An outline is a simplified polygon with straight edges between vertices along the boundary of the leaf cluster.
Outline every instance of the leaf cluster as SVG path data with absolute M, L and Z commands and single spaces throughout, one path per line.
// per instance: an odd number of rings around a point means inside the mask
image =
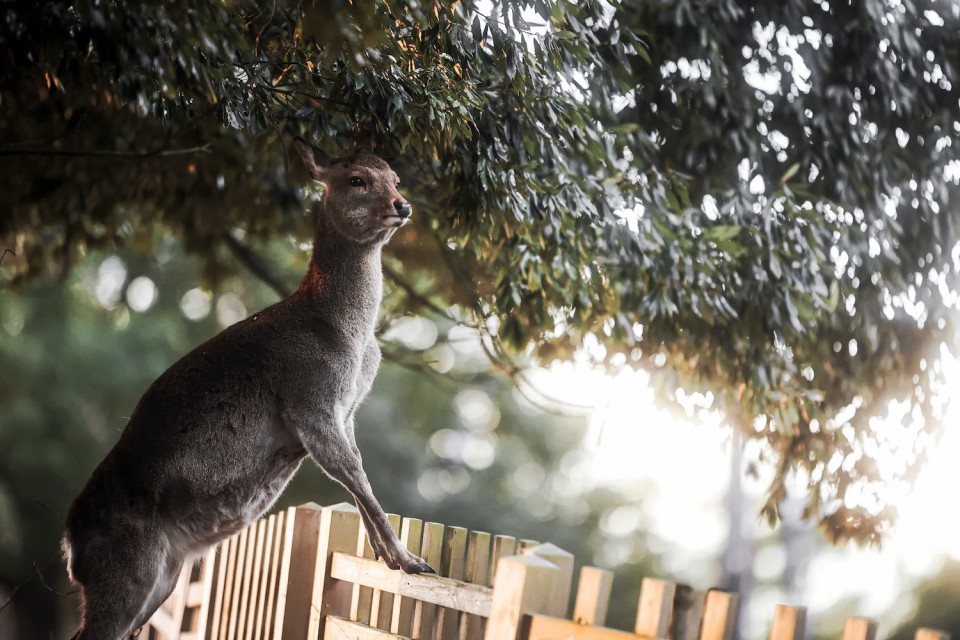
M 212 283 L 232 268 L 227 235 L 241 230 L 251 242 L 288 242 L 291 269 L 300 268 L 312 225 L 301 204 L 303 176 L 287 163 L 285 140 L 304 133 L 332 152 L 369 147 L 394 162 L 416 211 L 413 224 L 391 245 L 387 263 L 395 277 L 388 308 L 395 314 L 425 310 L 481 329 L 493 360 L 508 374 L 583 352 L 606 366 L 646 366 L 667 399 L 680 389 L 706 392 L 743 432 L 762 441 L 776 475 L 766 513 L 774 520 L 791 475 L 808 486 L 808 513 L 838 539 L 876 540 L 894 514 L 881 502 L 843 501 L 853 486 L 872 492 L 888 478 L 878 471 L 879 447 L 904 456 L 893 477 L 911 479 L 923 458 L 922 431 L 935 432 L 942 407 L 941 345 L 956 349 L 956 199 L 958 153 L 958 11 L 935 2 L 757 3 L 719 0 L 451 3 L 429 1 L 220 3 L 55 0 L 40 6 L 10 2 L 0 25 L 0 208 L 0 239 L 17 251 L 18 261 L 1 267 L 14 283 L 47 271 L 66 273 L 72 261 L 97 247 L 131 246 L 153 253 L 156 229 L 176 235 L 204 261 Z M 893 399 L 908 407 L 900 439 L 880 442 L 874 429 Z

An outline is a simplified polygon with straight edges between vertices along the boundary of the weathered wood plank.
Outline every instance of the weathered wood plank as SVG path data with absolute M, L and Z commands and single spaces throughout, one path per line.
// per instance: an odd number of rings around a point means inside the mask
M 572 621 L 541 615 L 533 615 L 530 619 L 530 627 L 523 640 L 637 640 L 638 636 L 628 632 L 596 626 L 585 626 Z
M 331 576 L 335 579 L 371 587 L 400 596 L 421 600 L 425 602 L 483 616 L 489 615 L 492 598 L 492 589 L 482 585 L 475 585 L 434 575 L 405 574 L 401 571 L 392 570 L 381 562 L 360 558 L 349 554 L 334 553 L 331 566 Z
M 325 620 L 325 637 L 340 640 L 410 640 L 409 638 L 371 627 L 361 623 L 347 620 L 334 616 L 327 616 Z

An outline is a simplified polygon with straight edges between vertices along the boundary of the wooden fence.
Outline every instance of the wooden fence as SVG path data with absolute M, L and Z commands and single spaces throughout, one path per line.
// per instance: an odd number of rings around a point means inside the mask
M 141 636 L 154 640 L 271 640 L 310 639 L 401 640 L 405 639 L 504 640 L 623 640 L 641 638 L 683 640 L 731 640 L 740 603 L 737 595 L 717 590 L 702 592 L 654 579 L 643 580 L 633 632 L 604 628 L 613 577 L 609 571 L 584 566 L 580 572 L 572 614 L 568 616 L 573 584 L 574 557 L 554 545 L 389 516 L 403 543 L 438 570 L 438 575 L 406 575 L 374 560 L 356 509 L 347 503 L 324 507 L 308 504 L 266 517 L 214 548 L 195 565 L 184 569 L 175 591 L 151 619 Z M 772 615 L 770 640 L 803 640 L 806 610 L 780 604 Z M 876 640 L 876 623 L 865 618 L 848 618 L 841 640 Z M 932 629 L 919 629 L 915 640 L 949 640 L 949 635 Z

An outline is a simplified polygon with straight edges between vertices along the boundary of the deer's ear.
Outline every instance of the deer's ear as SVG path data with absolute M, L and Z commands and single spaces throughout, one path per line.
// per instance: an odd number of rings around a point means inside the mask
M 322 181 L 331 156 L 325 152 L 317 148 L 301 137 L 295 137 L 293 143 L 304 165 L 313 179 L 318 181 Z

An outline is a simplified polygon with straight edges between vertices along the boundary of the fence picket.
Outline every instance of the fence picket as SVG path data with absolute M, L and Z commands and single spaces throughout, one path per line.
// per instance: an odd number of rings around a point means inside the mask
M 574 607 L 573 620 L 581 625 L 595 625 L 602 626 L 605 622 L 612 590 L 613 572 L 593 567 L 586 566 L 581 569 L 576 599 Z
M 214 546 L 206 552 L 200 565 L 201 577 L 198 586 L 199 590 L 195 604 L 195 613 L 191 619 L 190 630 L 194 638 L 206 638 L 207 622 L 210 616 L 213 599 L 213 592 L 217 575 L 216 571 L 218 547 Z
M 373 589 L 369 587 L 355 586 L 352 594 L 349 620 L 366 624 L 370 624 L 371 616 L 371 609 L 373 597 Z M 357 556 L 368 559 L 374 559 L 375 555 L 370 544 L 365 527 L 361 526 L 358 533 Z
M 312 590 L 307 615 L 308 619 L 307 638 L 318 638 L 324 640 L 324 626 L 322 622 L 323 617 L 332 615 L 345 618 L 349 615 L 353 590 L 351 583 L 333 579 L 330 574 L 332 558 L 335 553 L 355 553 L 361 524 L 359 512 L 353 504 L 341 503 L 333 506 L 324 508 L 321 515 L 312 581 Z
M 519 555 L 523 555 L 526 550 L 537 546 L 542 543 L 538 541 L 530 539 L 521 539 L 517 541 L 516 554 Z
M 517 552 L 517 541 L 514 537 L 502 535 L 496 535 L 493 539 L 493 545 L 491 555 L 490 571 L 488 585 L 493 586 L 498 568 L 499 562 L 502 558 L 515 555 Z
M 846 619 L 842 636 L 842 640 L 875 640 L 877 632 L 877 623 L 871 619 L 859 617 L 850 617 Z
M 391 626 L 394 598 L 393 594 L 382 592 L 375 588 L 372 596 L 370 625 L 388 632 Z M 395 514 L 388 514 L 388 519 L 394 532 L 398 532 L 400 528 L 401 520 L 400 516 Z
M 253 555 L 249 569 L 248 603 L 245 608 L 247 612 L 247 623 L 243 640 L 253 640 L 256 624 L 257 601 L 263 564 L 263 549 L 266 525 L 266 521 L 262 519 L 251 525 L 251 530 L 255 532 L 253 550 Z
M 246 529 L 247 536 L 244 560 L 242 567 L 242 580 L 240 584 L 240 596 L 239 607 L 236 613 L 238 619 L 236 636 L 238 640 L 245 640 L 247 637 L 249 612 L 251 581 L 253 570 L 254 550 L 256 545 L 258 528 L 256 523 Z
M 469 542 L 466 563 L 466 581 L 476 584 L 490 585 L 489 572 L 492 535 L 485 532 L 472 531 L 469 536 Z M 468 615 L 461 615 L 460 619 L 459 640 L 480 640 L 484 634 L 486 621 L 478 616 Z
M 234 573 L 230 611 L 233 615 L 229 615 L 226 640 L 237 640 L 238 636 L 238 626 L 240 622 L 239 609 L 243 584 L 243 579 L 245 572 L 247 543 L 249 535 L 249 531 L 245 527 L 237 537 L 237 553 L 234 568 Z
M 315 504 L 309 503 L 299 507 L 292 507 L 287 510 L 285 531 L 276 604 L 274 628 L 274 638 L 307 638 L 317 555 L 318 541 L 322 508 Z
M 229 553 L 227 557 L 226 578 L 225 576 L 223 603 L 220 619 L 219 640 L 227 640 L 231 621 L 229 614 L 233 596 L 237 560 L 239 549 L 239 535 L 234 535 L 229 540 Z
M 440 569 L 442 557 L 444 537 L 444 528 L 441 523 L 429 522 L 424 525 L 423 529 L 421 549 L 421 557 L 435 570 Z M 418 640 L 429 637 L 433 630 L 436 619 L 437 606 L 417 601 L 414 606 L 411 638 Z
M 707 594 L 704 607 L 700 637 L 701 640 L 731 640 L 734 632 L 739 606 L 739 595 L 717 590 L 710 590 Z
M 670 631 L 676 587 L 672 583 L 645 577 L 642 581 L 637 613 L 634 629 L 634 634 L 657 638 L 667 638 Z
M 951 634 L 945 631 L 936 629 L 922 627 L 917 629 L 914 640 L 950 640 Z
M 467 536 L 467 530 L 461 527 L 451 527 L 446 528 L 444 539 L 443 557 L 440 568 L 440 575 L 458 580 L 464 580 L 465 559 Z M 458 611 L 440 607 L 438 611 L 434 636 L 435 640 L 443 640 L 447 638 L 457 638 L 459 634 L 458 626 L 459 622 L 459 615 Z
M 207 618 L 207 625 L 205 637 L 214 640 L 219 639 L 219 632 L 220 616 L 223 603 L 224 587 L 226 580 L 227 557 L 229 546 L 229 540 L 225 540 L 216 546 L 216 572 L 213 582 L 213 592 Z
M 273 543 L 267 589 L 267 596 L 265 607 L 263 627 L 265 640 L 277 639 L 275 632 L 274 622 L 276 618 L 276 608 L 279 597 L 279 584 L 282 560 L 284 552 L 284 544 L 286 540 L 286 528 L 290 526 L 286 512 L 281 511 L 276 516 L 273 537 Z
M 781 604 L 778 604 L 775 611 L 770 634 L 770 640 L 803 640 L 804 636 L 806 611 L 805 607 L 793 607 Z
M 671 630 L 671 640 L 697 640 L 700 635 L 706 592 L 695 590 L 688 585 L 678 584 L 675 591 Z
M 560 569 L 550 562 L 535 555 L 501 557 L 496 568 L 496 581 L 493 587 L 493 599 L 485 633 L 484 640 L 511 640 L 516 638 L 523 618 L 525 614 L 541 612 L 550 605 L 554 590 L 553 582 L 560 577 Z
M 396 597 L 394 601 L 390 629 L 391 633 L 408 636 L 412 635 L 412 627 L 414 603 L 410 598 Z M 423 524 L 421 520 L 412 518 L 404 518 L 402 522 L 400 540 L 407 549 L 413 553 L 419 555 L 420 551 Z
M 262 527 L 261 542 L 258 548 L 260 556 L 258 563 L 260 563 L 255 603 L 252 640 L 263 640 L 265 607 L 267 598 L 266 594 L 269 582 L 273 537 L 273 528 L 275 524 L 275 516 L 261 520 Z

